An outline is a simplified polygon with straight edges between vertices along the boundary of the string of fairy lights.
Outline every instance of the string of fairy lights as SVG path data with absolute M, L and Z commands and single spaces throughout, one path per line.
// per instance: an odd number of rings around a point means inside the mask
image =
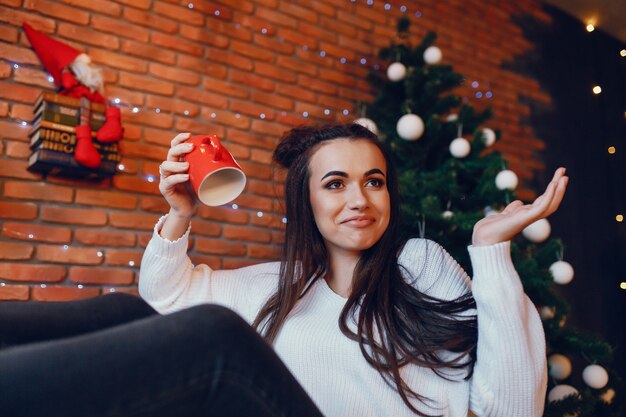
M 595 95 L 600 95 L 603 91 L 601 85 L 595 84 L 592 88 L 592 93 Z M 621 224 L 624 220 L 624 214 L 620 212 L 615 214 L 615 221 Z M 588 33 L 595 31 L 595 26 L 593 22 L 588 22 L 585 28 Z M 607 149 L 608 154 L 612 156 L 616 154 L 617 150 L 616 146 L 610 145 Z M 626 58 L 626 49 L 622 48 L 619 53 L 622 58 Z M 626 281 L 622 281 L 619 285 L 621 290 L 626 290 Z M 623 115 L 626 120 L 626 108 Z
M 181 115 L 174 110 L 166 111 L 158 107 L 151 107 L 143 106 L 127 101 L 120 97 L 114 97 L 109 101 L 116 106 L 128 109 L 131 113 L 152 112 L 158 114 L 164 113 L 174 116 L 196 118 L 191 113 L 190 109 L 184 109 Z M 377 63 L 370 63 L 368 56 L 362 56 L 351 59 L 344 57 L 336 57 L 322 49 L 317 50 L 306 44 L 297 47 L 307 52 L 315 52 L 322 58 L 326 60 L 335 60 L 342 65 L 356 65 L 369 66 L 375 70 L 380 70 L 381 64 Z M 385 12 L 392 12 L 395 8 L 403 14 L 417 18 L 423 17 L 422 11 L 415 9 L 411 10 L 407 5 L 394 5 L 390 3 L 371 0 L 346 0 L 353 4 L 361 4 L 367 7 L 373 7 L 382 3 Z M 350 108 L 338 109 L 325 108 L 321 110 L 317 109 L 303 111 L 297 115 L 305 119 L 309 118 L 334 116 L 345 117 L 352 115 L 358 117 Z M 480 100 L 484 99 L 489 100 L 493 98 L 494 94 L 488 81 L 474 80 L 469 84 L 473 90 L 472 98 Z M 267 25 L 253 30 L 263 35 L 269 36 L 271 24 L 268 20 Z M 260 113 L 255 117 L 236 113 L 235 118 L 248 117 L 264 120 L 268 117 L 265 113 Z M 216 110 L 210 114 L 211 119 L 219 123 L 221 114 Z M 149 174 L 142 177 L 147 181 L 154 184 L 159 178 Z M 31 127 L 31 121 L 14 119 L 18 123 L 25 128 Z M 193 2 L 184 0 L 181 4 L 191 10 L 196 8 Z M 592 87 L 592 93 L 597 95 L 602 93 L 602 87 L 597 84 Z M 15 71 L 20 71 L 21 65 L 17 62 L 9 62 Z M 609 146 L 608 152 L 611 156 L 617 152 L 616 146 Z M 54 81 L 51 75 L 46 74 L 46 79 L 50 83 L 50 87 L 54 87 Z M 624 216 L 620 213 L 615 216 L 616 222 L 623 222 Z M 233 203 L 226 206 L 231 209 L 238 210 L 239 204 Z M 223 12 L 217 7 L 212 13 L 217 17 Z M 278 42 L 285 43 L 284 39 L 279 36 L 272 35 Z M 126 167 L 121 162 L 118 166 L 118 171 L 125 171 Z M 586 30 L 591 33 L 594 29 L 591 23 L 586 26 Z M 242 23 L 234 22 L 235 29 L 242 29 Z M 626 49 L 622 49 L 619 53 L 621 57 L 626 57 Z M 257 211 L 256 216 L 260 218 L 266 214 L 262 211 Z M 36 239 L 35 234 L 27 234 L 28 239 Z M 128 266 L 135 267 L 135 261 L 128 261 Z M 626 290 L 626 282 L 622 282 L 619 287 Z M 282 111 L 281 116 L 286 117 L 288 112 Z M 287 219 L 282 217 L 282 224 L 287 223 Z M 102 251 L 97 251 L 97 256 L 103 256 Z M 64 245 L 62 249 L 68 249 L 69 245 Z M 469 98 L 462 99 L 467 102 Z M 246 30 L 251 30 L 248 26 Z

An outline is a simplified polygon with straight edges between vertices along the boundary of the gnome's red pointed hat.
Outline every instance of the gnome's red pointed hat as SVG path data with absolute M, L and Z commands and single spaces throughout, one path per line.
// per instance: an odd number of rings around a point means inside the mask
M 43 65 L 53 78 L 57 86 L 61 86 L 61 73 L 64 68 L 70 65 L 81 52 L 70 46 L 61 42 L 51 38 L 43 33 L 36 30 L 27 23 L 23 23 L 24 30 L 30 42 Z

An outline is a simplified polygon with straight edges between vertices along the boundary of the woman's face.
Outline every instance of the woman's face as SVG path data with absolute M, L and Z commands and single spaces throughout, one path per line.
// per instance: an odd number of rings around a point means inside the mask
M 324 240 L 329 253 L 339 251 L 360 252 L 373 246 L 381 237 L 388 227 L 390 214 L 390 200 L 386 183 L 387 167 L 383 154 L 374 144 L 362 139 L 346 139 L 340 138 L 322 143 L 312 155 L 309 162 L 310 179 L 309 177 L 310 201 L 316 224 Z

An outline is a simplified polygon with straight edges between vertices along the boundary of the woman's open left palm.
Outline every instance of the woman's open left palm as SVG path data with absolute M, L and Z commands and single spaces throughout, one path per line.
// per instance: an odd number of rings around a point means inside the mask
M 490 245 L 510 240 L 516 235 L 529 225 L 540 219 L 547 217 L 557 210 L 563 198 L 569 178 L 565 176 L 565 168 L 558 168 L 555 172 L 554 177 L 547 187 L 544 193 L 540 196 L 531 204 L 525 204 L 519 200 L 514 201 L 505 207 L 503 211 L 499 213 L 490 215 L 477 222 L 474 226 L 472 241 L 473 246 Z

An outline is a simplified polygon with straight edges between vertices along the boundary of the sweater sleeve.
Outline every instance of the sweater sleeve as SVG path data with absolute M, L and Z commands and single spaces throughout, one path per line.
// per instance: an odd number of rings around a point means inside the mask
M 547 366 L 545 340 L 542 323 L 536 308 L 524 292 L 520 279 L 513 265 L 510 255 L 510 242 L 503 242 L 493 245 L 468 248 L 474 272 L 472 283 L 472 293 L 477 305 L 478 331 L 477 359 L 470 387 L 470 409 L 478 415 L 498 417 L 513 416 L 540 417 L 543 412 L 547 380 Z
M 422 239 L 414 239 L 407 242 L 398 262 L 410 271 L 415 280 L 414 285 L 421 291 L 437 298 L 451 300 L 459 297 L 471 289 L 475 301 L 478 326 L 477 358 L 470 384 L 470 410 L 482 417 L 529 417 L 542 416 L 547 380 L 545 341 L 542 324 L 536 308 L 523 291 L 522 284 L 510 258 L 510 242 L 504 242 L 494 245 L 468 248 L 474 272 L 471 282 L 466 273 L 448 253 L 437 243 Z
M 153 230 L 153 235 L 146 248 L 141 263 L 138 289 L 141 297 L 159 312 L 163 314 L 173 312 L 193 305 L 211 302 L 211 292 L 208 284 L 213 271 L 206 264 L 195 267 L 187 255 L 191 225 L 184 235 L 175 241 L 168 240 L 160 236 L 159 232 L 167 216 L 165 215 L 160 218 Z
M 160 313 L 165 314 L 203 303 L 213 303 L 225 306 L 233 310 L 250 322 L 271 293 L 276 289 L 278 263 L 266 263 L 233 270 L 214 270 L 204 264 L 194 266 L 187 254 L 191 226 L 182 237 L 172 242 L 160 236 L 159 232 L 166 217 L 164 215 L 155 226 L 152 238 L 146 248 L 141 263 L 139 283 L 139 292 L 142 298 Z

